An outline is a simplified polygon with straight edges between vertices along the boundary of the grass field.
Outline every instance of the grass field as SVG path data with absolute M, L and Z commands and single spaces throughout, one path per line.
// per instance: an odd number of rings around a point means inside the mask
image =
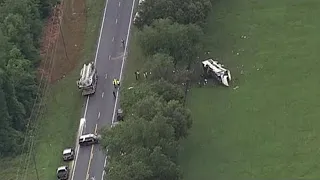
M 320 119 L 319 102 L 318 98 L 320 94 L 319 74 L 320 21 L 316 18 L 320 13 L 320 1 L 314 0 L 293 1 L 289 0 L 270 0 L 266 1 L 248 0 L 219 0 L 214 2 L 214 9 L 210 17 L 206 30 L 205 44 L 212 57 L 218 57 L 231 70 L 234 80 L 232 88 L 216 87 L 193 88 L 189 95 L 188 103 L 194 119 L 194 124 L 189 137 L 183 144 L 183 150 L 180 161 L 184 171 L 185 180 L 208 180 L 260 178 L 313 178 L 320 177 Z
M 79 68 L 75 68 L 67 77 L 51 86 L 47 96 L 46 107 L 43 117 L 40 121 L 39 128 L 39 132 L 37 137 L 36 156 L 36 160 L 40 179 L 51 180 L 56 179 L 56 168 L 62 164 L 61 157 L 62 150 L 66 147 L 70 146 L 74 146 L 76 134 L 81 114 L 81 108 L 83 104 L 83 100 L 76 88 L 75 83 L 79 73 Z M 95 46 L 98 35 L 105 0 L 99 0 L 95 1 L 87 1 L 86 7 L 87 9 L 87 16 L 86 33 L 84 47 L 85 48 L 82 61 L 86 61 L 94 57 Z M 1 179 L 11 180 L 15 180 L 17 171 L 21 157 L 17 157 L 14 159 L 2 159 L 0 166 L 0 175 Z M 34 180 L 36 176 L 34 169 L 34 166 L 31 158 L 27 171 L 21 170 L 19 174 L 19 180 Z
M 135 26 L 132 26 L 129 45 L 128 48 L 128 57 L 125 63 L 125 72 L 123 75 L 123 83 L 125 87 L 129 86 L 136 81 L 135 78 L 135 71 L 140 70 L 143 66 L 144 61 L 145 63 L 145 58 L 142 52 L 142 50 L 138 43 L 138 39 L 137 35 L 138 29 L 135 28 Z

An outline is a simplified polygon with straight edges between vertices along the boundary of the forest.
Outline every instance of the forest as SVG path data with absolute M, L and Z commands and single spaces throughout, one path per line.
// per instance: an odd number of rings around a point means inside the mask
M 50 12 L 51 8 L 56 2 L 56 0 L 0 0 L 0 62 L 0 137 L 1 141 L 0 146 L 0 157 L 15 155 L 22 152 L 18 150 L 25 138 L 25 134 L 29 129 L 28 124 L 33 121 L 30 117 L 35 101 L 36 97 L 39 93 L 37 71 L 41 60 L 39 51 L 40 49 L 40 41 L 43 25 Z

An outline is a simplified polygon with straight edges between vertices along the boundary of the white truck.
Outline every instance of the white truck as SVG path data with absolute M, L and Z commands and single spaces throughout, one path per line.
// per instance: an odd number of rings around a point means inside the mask
M 97 82 L 97 71 L 94 62 L 90 62 L 92 63 L 84 64 L 83 67 L 80 72 L 80 78 L 77 82 L 77 84 L 78 88 L 82 91 L 82 95 L 84 96 L 92 94 L 94 94 L 96 90 Z
M 223 67 L 223 65 L 212 59 L 207 59 L 209 60 L 202 61 L 202 65 L 206 74 L 212 76 L 214 76 L 219 82 L 228 87 L 231 80 L 231 75 L 230 71 Z

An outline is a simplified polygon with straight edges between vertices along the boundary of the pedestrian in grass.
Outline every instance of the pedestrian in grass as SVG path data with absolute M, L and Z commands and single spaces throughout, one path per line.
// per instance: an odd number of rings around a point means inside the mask
M 144 78 L 146 78 L 147 80 L 148 72 L 145 71 L 143 74 Z
M 138 80 L 140 77 L 140 73 L 138 69 L 135 73 L 136 80 Z

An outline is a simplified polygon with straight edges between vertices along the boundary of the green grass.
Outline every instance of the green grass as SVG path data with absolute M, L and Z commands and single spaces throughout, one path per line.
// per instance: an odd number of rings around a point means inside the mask
M 123 75 L 123 83 L 125 87 L 129 86 L 136 81 L 135 78 L 135 74 L 134 74 L 136 70 L 141 70 L 145 61 L 146 60 L 143 54 L 141 47 L 139 46 L 138 39 L 137 35 L 138 29 L 133 26 L 132 25 L 130 41 L 129 44 L 128 55 L 125 66 L 125 72 Z
M 46 109 L 38 125 L 39 129 L 35 150 L 36 152 L 36 160 L 40 179 L 51 180 L 57 179 L 55 172 L 57 167 L 64 164 L 61 160 L 61 156 L 62 150 L 66 147 L 74 146 L 76 134 L 81 114 L 81 109 L 83 104 L 83 100 L 75 85 L 81 63 L 79 62 L 80 66 L 70 73 L 67 77 L 51 86 L 46 101 Z M 104 6 L 105 0 L 90 1 L 86 3 L 87 11 L 87 19 L 84 56 L 82 62 L 94 57 L 95 46 L 100 27 L 102 14 Z M 3 159 L 0 164 L 0 175 L 1 179 L 11 180 L 15 180 L 17 170 L 21 157 L 17 157 L 13 159 Z M 24 170 L 20 171 L 20 179 L 25 176 L 27 180 L 35 179 L 36 175 L 34 170 L 34 166 L 31 159 L 26 174 Z
M 218 57 L 231 70 L 234 80 L 232 87 L 228 88 L 220 87 L 193 88 L 189 95 L 188 104 L 191 109 L 194 122 L 189 138 L 184 141 L 180 162 L 184 171 L 185 180 L 207 180 L 260 178 L 313 178 L 320 177 L 320 119 L 319 102 L 318 98 L 320 94 L 319 74 L 320 21 L 316 19 L 320 13 L 320 1 L 314 0 L 293 1 L 289 0 L 270 0 L 266 1 L 246 0 L 222 0 L 214 2 L 214 9 L 209 19 L 204 40 L 207 48 L 211 53 L 212 57 Z M 248 38 L 241 38 L 244 34 Z M 240 87 L 235 90 L 236 85 Z

